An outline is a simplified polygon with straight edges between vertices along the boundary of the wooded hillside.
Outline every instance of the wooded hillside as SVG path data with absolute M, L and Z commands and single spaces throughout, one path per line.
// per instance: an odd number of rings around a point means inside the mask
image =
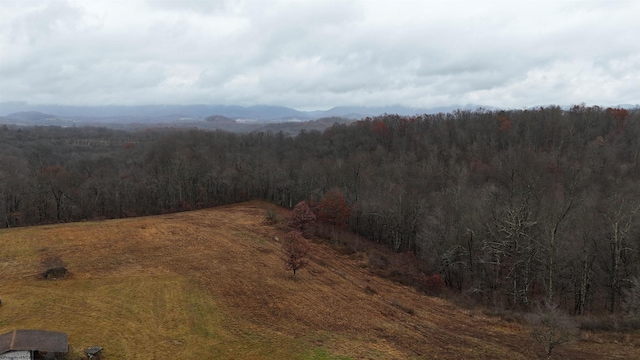
M 387 115 L 329 128 L 324 132 L 301 132 L 296 138 L 269 131 L 242 135 L 219 131 L 177 130 L 151 130 L 143 132 L 123 132 L 100 128 L 4 127 L 0 128 L 0 218 L 6 227 L 101 218 L 114 218 L 172 212 L 260 198 L 290 207 L 302 200 L 320 202 L 326 194 L 340 192 L 349 207 L 348 227 L 399 252 L 413 252 L 428 273 L 441 273 L 447 285 L 483 303 L 510 308 L 528 309 L 535 299 L 548 298 L 575 313 L 611 311 L 630 313 L 640 305 L 629 301 L 640 273 L 640 111 L 576 106 L 567 111 L 554 107 L 517 111 L 468 111 L 410 117 Z

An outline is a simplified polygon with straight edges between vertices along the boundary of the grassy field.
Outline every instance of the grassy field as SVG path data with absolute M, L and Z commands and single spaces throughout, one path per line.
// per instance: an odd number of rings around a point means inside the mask
M 525 325 L 486 316 L 480 311 L 463 310 L 440 298 L 429 297 L 371 274 L 364 254 L 340 255 L 326 245 L 312 243 L 312 261 L 295 279 L 284 269 L 278 239 L 284 236 L 278 228 L 262 224 L 266 208 L 284 212 L 270 204 L 256 201 L 211 209 L 160 216 L 0 230 L 0 333 L 18 329 L 43 329 L 68 333 L 70 344 L 76 351 L 95 345 L 103 346 L 107 359 L 499 359 L 533 359 L 542 351 L 531 339 Z M 585 334 L 577 341 L 557 350 L 558 358 L 587 359 L 619 359 L 640 358 L 640 338 L 629 335 L 616 341 L 593 334 Z M 43 260 L 59 256 L 72 274 L 65 280 L 42 281 Z

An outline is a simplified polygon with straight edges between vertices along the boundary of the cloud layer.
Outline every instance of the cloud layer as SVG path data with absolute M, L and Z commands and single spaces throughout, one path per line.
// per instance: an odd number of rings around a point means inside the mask
M 470 103 L 506 107 L 582 103 L 604 105 L 640 102 L 640 21 L 640 1 L 330 1 L 170 0 L 158 1 L 53 1 L 1 0 L 0 9 L 0 101 L 78 105 L 191 104 L 283 105 L 304 109 L 320 109 L 341 105 L 381 106 L 395 104 L 422 107 Z

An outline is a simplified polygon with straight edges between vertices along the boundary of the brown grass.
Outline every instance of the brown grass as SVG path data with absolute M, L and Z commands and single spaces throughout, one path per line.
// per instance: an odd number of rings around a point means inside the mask
M 373 275 L 367 254 L 340 255 L 325 244 L 312 243 L 311 262 L 294 280 L 281 259 L 279 239 L 284 237 L 282 230 L 263 223 L 265 211 L 274 210 L 285 216 L 285 210 L 257 201 L 211 209 L 151 217 L 0 230 L 0 296 L 4 303 L 0 310 L 0 333 L 19 328 L 33 328 L 67 332 L 72 346 L 77 349 L 96 345 L 103 346 L 108 359 L 328 359 L 337 358 L 368 359 L 532 359 L 541 353 L 523 325 L 484 315 L 481 311 L 463 310 L 443 299 L 428 297 L 414 290 Z M 596 359 L 640 358 L 639 337 L 632 335 L 615 342 L 587 334 L 579 341 L 557 350 L 557 358 Z M 42 260 L 56 256 L 65 262 L 71 275 L 66 280 L 41 281 Z

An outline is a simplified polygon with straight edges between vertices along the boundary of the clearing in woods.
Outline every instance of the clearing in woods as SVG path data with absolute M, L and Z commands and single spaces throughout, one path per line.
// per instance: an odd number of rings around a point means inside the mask
M 4 304 L 0 309 L 0 333 L 18 329 L 41 329 L 66 332 L 75 351 L 96 345 L 103 346 L 108 359 L 505 359 L 532 359 L 542 354 L 539 345 L 532 341 L 525 325 L 486 316 L 479 311 L 460 309 L 444 299 L 426 296 L 412 289 L 372 275 L 365 254 L 341 255 L 326 245 L 313 243 L 310 264 L 293 279 L 290 272 L 284 269 L 279 241 L 285 233 L 275 227 L 263 224 L 265 208 L 284 210 L 264 202 L 255 201 L 216 208 L 159 216 L 0 230 L 0 296 Z M 619 359 L 640 358 L 638 335 L 614 342 L 592 334 L 557 350 L 557 358 L 592 359 Z M 41 279 L 44 259 L 58 256 L 65 262 L 71 275 L 66 279 L 47 281 Z

